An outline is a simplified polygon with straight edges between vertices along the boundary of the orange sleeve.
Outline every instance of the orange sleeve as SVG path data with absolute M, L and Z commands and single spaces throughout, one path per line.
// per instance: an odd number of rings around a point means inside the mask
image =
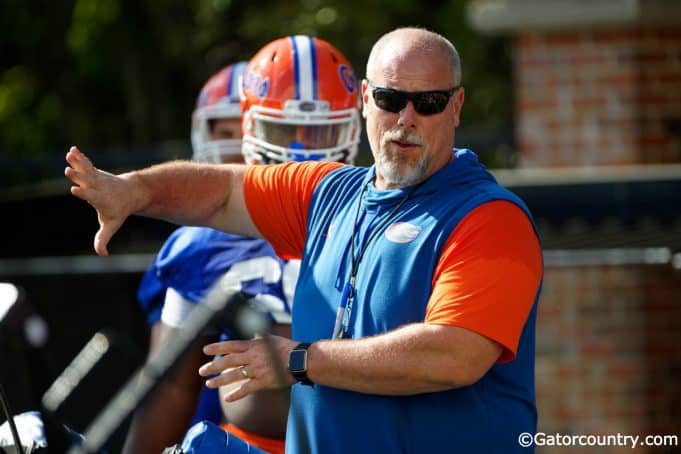
M 314 190 L 321 179 L 329 173 L 344 165 L 340 163 L 322 162 L 306 162 L 298 163 L 291 162 L 278 165 L 256 165 L 248 167 L 244 179 L 244 195 L 246 206 L 253 221 L 260 232 L 271 244 L 278 256 L 286 259 L 300 258 L 306 234 L 308 212 Z
M 473 331 L 495 341 L 505 348 L 498 362 L 506 362 L 515 358 L 520 336 L 535 299 L 543 272 L 542 255 L 538 239 L 529 220 L 523 211 L 513 203 L 505 201 L 493 201 L 482 205 L 470 212 L 458 225 L 445 244 L 433 277 L 433 290 L 426 311 L 426 323 L 456 326 Z

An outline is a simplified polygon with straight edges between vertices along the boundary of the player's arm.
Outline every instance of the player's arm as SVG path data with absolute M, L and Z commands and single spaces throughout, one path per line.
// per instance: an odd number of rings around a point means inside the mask
M 196 404 L 203 382 L 195 371 L 206 359 L 202 352 L 202 346 L 212 337 L 200 337 L 193 341 L 189 348 L 176 364 L 170 373 L 135 411 L 122 452 L 127 454 L 153 452 L 160 453 L 164 448 L 180 442 L 190 424 L 196 408 Z M 160 321 L 153 325 L 150 340 L 149 358 L 159 349 L 163 347 L 164 340 L 173 335 L 174 328 Z
M 243 193 L 243 181 L 245 166 L 235 165 L 215 165 L 178 161 L 156 165 L 142 170 L 116 175 L 97 169 L 87 157 L 77 147 L 72 147 L 65 157 L 69 165 L 64 174 L 76 185 L 71 188 L 71 194 L 90 203 L 97 211 L 100 228 L 96 235 L 94 244 L 96 252 L 101 255 L 108 255 L 107 246 L 110 239 L 121 226 L 127 217 L 134 214 L 167 220 L 178 224 L 210 226 L 222 230 L 254 237 L 260 237 L 260 233 L 251 220 L 245 205 Z

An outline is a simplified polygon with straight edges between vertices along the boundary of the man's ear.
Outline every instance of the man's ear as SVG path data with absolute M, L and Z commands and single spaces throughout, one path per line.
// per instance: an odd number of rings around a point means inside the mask
M 460 121 L 460 116 L 464 102 L 465 96 L 465 92 L 464 87 L 459 87 L 453 95 L 452 108 L 452 113 L 454 117 L 454 126 L 458 128 Z
M 362 82 L 361 86 L 362 108 L 362 114 L 363 118 L 367 119 L 367 113 L 366 111 L 370 93 L 367 79 L 363 79 Z

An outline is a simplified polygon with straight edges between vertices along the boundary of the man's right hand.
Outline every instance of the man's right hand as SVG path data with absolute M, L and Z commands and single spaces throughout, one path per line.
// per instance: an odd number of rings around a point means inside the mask
M 75 185 L 70 190 L 73 195 L 91 204 L 96 209 L 100 227 L 94 239 L 94 249 L 99 256 L 108 256 L 107 244 L 121 226 L 127 217 L 140 209 L 143 204 L 144 188 L 140 185 L 136 185 L 133 179 L 127 178 L 125 174 L 117 176 L 96 168 L 88 158 L 77 147 L 73 146 L 66 155 L 66 160 L 70 166 L 66 167 L 65 174 Z

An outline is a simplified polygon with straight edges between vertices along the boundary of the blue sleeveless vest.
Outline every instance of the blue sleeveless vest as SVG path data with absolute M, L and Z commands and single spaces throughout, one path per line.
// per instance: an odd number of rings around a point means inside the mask
M 461 219 L 480 204 L 495 200 L 505 200 L 516 204 L 531 218 L 528 209 L 518 197 L 500 186 L 469 150 L 454 150 L 457 158 L 419 186 L 397 190 L 378 190 L 373 186 L 374 168 L 343 167 L 328 174 L 315 189 L 308 216 L 308 229 L 293 310 L 293 339 L 306 342 L 331 338 L 336 311 L 351 268 L 350 245 L 359 195 L 367 182 L 359 216 L 355 248 L 356 255 L 374 230 L 409 192 L 409 197 L 388 224 L 369 244 L 358 269 L 355 300 L 350 315 L 348 337 L 358 338 L 383 333 L 409 323 L 424 321 L 434 273 L 442 248 Z M 494 365 L 483 378 L 473 385 L 448 391 L 395 397 L 364 394 L 317 385 L 310 387 L 298 384 L 293 386 L 286 449 L 292 453 L 405 452 L 511 452 L 522 449 L 516 441 L 521 432 L 536 432 L 536 412 L 534 390 L 534 356 L 536 300 L 522 333 L 516 359 L 508 363 Z

